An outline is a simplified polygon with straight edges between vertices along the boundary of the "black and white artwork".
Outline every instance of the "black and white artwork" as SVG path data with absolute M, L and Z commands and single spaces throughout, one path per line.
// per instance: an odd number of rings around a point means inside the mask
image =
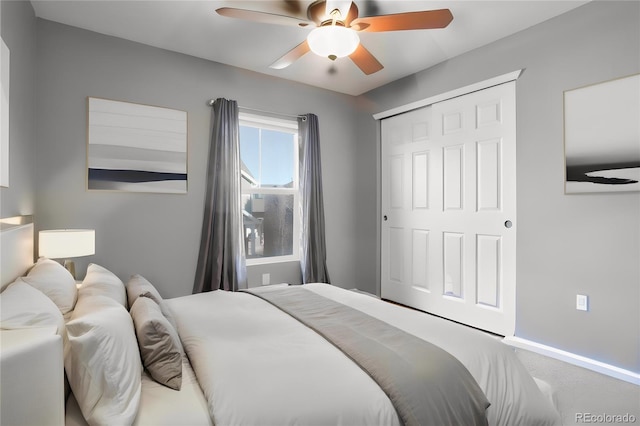
M 640 74 L 638 74 L 564 92 L 564 129 L 566 174 L 565 185 L 565 193 L 614 192 L 640 191 Z
M 88 102 L 88 119 L 87 186 L 89 190 L 110 190 L 136 192 L 187 193 L 187 112 L 160 107 L 89 97 Z
M 9 106 L 10 72 L 10 51 L 4 42 L 0 37 L 0 89 L 1 93 L 0 102 L 0 186 L 5 187 L 9 187 Z

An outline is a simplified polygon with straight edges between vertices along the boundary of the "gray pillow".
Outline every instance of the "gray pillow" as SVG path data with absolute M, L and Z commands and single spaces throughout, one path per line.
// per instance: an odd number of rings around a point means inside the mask
M 177 333 L 162 313 L 158 304 L 148 297 L 139 297 L 134 301 L 130 311 L 134 324 L 141 357 L 144 366 L 155 381 L 175 390 L 180 390 L 182 382 L 182 349 Z
M 128 302 L 130 309 L 135 301 L 135 300 L 143 294 L 153 300 L 159 305 L 163 299 L 159 293 L 151 283 L 145 278 L 138 274 L 136 274 L 131 276 L 129 280 L 126 284 L 126 289 Z
M 126 285 L 126 289 L 128 302 L 130 309 L 138 297 L 146 297 L 152 299 L 160 308 L 162 313 L 167 319 L 175 330 L 177 331 L 177 324 L 170 310 L 157 290 L 149 281 L 139 274 L 136 274 L 131 276 Z

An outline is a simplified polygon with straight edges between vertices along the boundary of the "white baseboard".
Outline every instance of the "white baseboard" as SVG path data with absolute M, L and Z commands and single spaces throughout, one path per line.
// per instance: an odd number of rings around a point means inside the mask
M 526 350 L 553 358 L 581 367 L 625 381 L 636 385 L 640 385 L 640 374 L 579 355 L 549 346 L 514 336 L 507 336 L 502 340 L 505 344 Z

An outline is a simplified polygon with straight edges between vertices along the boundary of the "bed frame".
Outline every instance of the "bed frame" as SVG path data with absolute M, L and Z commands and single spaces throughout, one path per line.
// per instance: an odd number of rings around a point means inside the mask
M 64 402 L 63 347 L 61 335 L 56 334 L 56 327 L 37 327 L 18 330 L 1 330 L 0 370 L 1 374 L 0 386 L 2 422 L 9 424 L 39 424 L 64 425 Z M 24 275 L 34 263 L 34 225 L 32 216 L 19 216 L 0 220 L 0 290 L 3 290 L 17 278 Z

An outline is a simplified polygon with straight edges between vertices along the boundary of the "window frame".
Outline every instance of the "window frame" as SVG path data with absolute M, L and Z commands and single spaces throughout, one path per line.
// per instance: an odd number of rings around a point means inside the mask
M 297 120 L 278 118 L 266 115 L 262 115 L 240 111 L 239 114 L 239 126 L 249 127 L 286 133 L 292 134 L 293 161 L 293 180 L 291 188 L 275 187 L 258 187 L 252 188 L 248 191 L 241 189 L 241 198 L 247 195 L 251 196 L 255 194 L 263 195 L 267 194 L 276 195 L 293 195 L 293 229 L 292 254 L 288 255 L 274 256 L 251 258 L 246 257 L 246 266 L 271 264 L 287 262 L 298 262 L 300 259 L 300 244 L 301 216 L 299 185 L 299 130 Z M 240 147 L 243 141 L 239 140 Z M 244 230 L 243 232 L 243 245 L 244 243 Z M 244 212 L 243 205 L 240 209 Z

